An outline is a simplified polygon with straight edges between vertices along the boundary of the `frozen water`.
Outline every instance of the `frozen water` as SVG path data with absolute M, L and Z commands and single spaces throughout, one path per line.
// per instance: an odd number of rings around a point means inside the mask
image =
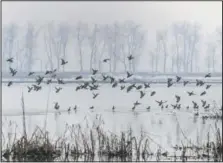
M 86 117 L 91 124 L 97 115 L 101 115 L 104 121 L 104 126 L 105 130 L 117 133 L 128 130 L 130 126 L 138 137 L 142 128 L 154 142 L 154 149 L 159 143 L 163 148 L 168 149 L 177 144 L 181 144 L 181 141 L 191 140 L 195 143 L 201 143 L 206 140 L 207 132 L 210 131 L 214 131 L 215 122 L 220 129 L 222 128 L 222 121 L 208 120 L 204 122 L 200 116 L 206 114 L 207 114 L 202 107 L 199 111 L 200 115 L 199 117 L 194 117 L 194 111 L 192 107 L 192 100 L 201 105 L 201 99 L 206 100 L 212 106 L 209 108 L 213 109 L 214 100 L 217 106 L 222 106 L 222 84 L 213 84 L 210 89 L 206 90 L 207 94 L 204 96 L 200 96 L 200 93 L 206 89 L 203 87 L 196 87 L 192 84 L 185 87 L 178 85 L 168 88 L 164 85 L 160 84 L 151 85 L 151 88 L 146 89 L 146 94 L 141 100 L 139 91 L 135 89 L 129 93 L 120 90 L 120 83 L 117 88 L 112 88 L 110 84 L 100 84 L 100 88 L 94 93 L 100 93 L 98 97 L 94 99 L 91 91 L 87 90 L 83 90 L 75 91 L 77 84 L 67 84 L 63 85 L 51 84 L 50 86 L 43 84 L 43 87 L 41 91 L 28 93 L 27 84 L 13 84 L 10 88 L 3 85 L 2 90 L 3 95 L 2 98 L 3 132 L 7 133 L 9 120 L 15 122 L 18 126 L 17 131 L 22 132 L 22 122 L 21 95 L 24 94 L 25 107 L 27 118 L 27 128 L 30 135 L 37 125 L 41 127 L 44 127 L 45 113 L 48 107 L 47 126 L 47 130 L 53 135 L 59 136 L 64 133 L 66 123 L 67 124 L 85 123 Z M 175 95 L 181 96 L 181 102 L 182 108 L 179 110 L 174 110 L 170 105 L 176 103 Z M 161 109 L 155 100 L 165 100 L 170 107 Z M 60 106 L 61 115 L 58 115 L 55 111 L 54 106 L 54 102 L 58 102 Z M 71 115 L 67 113 L 67 109 L 71 106 L 73 107 L 77 105 L 77 112 L 71 111 Z M 141 104 L 136 108 L 134 112 L 132 110 L 133 104 L 137 99 Z M 55 86 L 64 88 L 59 93 L 55 93 Z M 188 96 L 187 91 L 194 91 L 195 96 Z M 155 95 L 151 97 L 149 93 L 153 91 L 157 91 Z M 116 107 L 114 112 L 111 110 L 113 105 Z M 150 111 L 146 110 L 147 106 L 151 106 Z M 94 106 L 93 110 L 88 109 L 90 106 Z M 212 133 L 211 137 L 214 138 L 214 132 L 210 132 Z M 189 109 L 185 108 L 189 105 Z M 184 139 L 186 135 L 187 140 Z M 124 84 L 127 86 L 130 84 Z

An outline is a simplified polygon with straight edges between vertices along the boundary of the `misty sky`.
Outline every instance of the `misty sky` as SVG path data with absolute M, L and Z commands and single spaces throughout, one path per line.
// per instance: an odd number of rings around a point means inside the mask
M 169 25 L 174 21 L 183 20 L 196 21 L 202 24 L 203 28 L 205 32 L 212 32 L 218 26 L 222 24 L 222 2 L 179 2 L 148 2 L 144 1 L 138 2 L 131 2 L 125 1 L 127 2 L 2 2 L 2 18 L 3 24 L 12 22 L 16 22 L 22 25 L 28 21 L 32 21 L 36 23 L 41 24 L 53 20 L 57 21 L 76 22 L 80 20 L 85 22 L 94 23 L 111 23 L 115 21 L 133 20 L 143 25 L 145 29 L 152 31 L 156 29 L 162 28 L 164 26 Z
M 182 21 L 196 22 L 202 25 L 202 34 L 207 36 L 215 31 L 216 27 L 222 26 L 222 2 L 204 2 L 189 2 L 184 1 L 178 2 L 171 1 L 167 2 L 162 1 L 158 2 L 153 1 L 127 2 L 129 1 L 121 2 L 67 2 L 17 2 L 2 2 L 2 20 L 3 24 L 7 24 L 13 22 L 23 26 L 27 25 L 27 22 L 30 21 L 37 25 L 43 25 L 53 20 L 58 23 L 63 22 L 67 22 L 70 24 L 74 24 L 80 21 L 87 23 L 109 24 L 117 21 L 122 22 L 127 20 L 131 20 L 138 24 L 142 25 L 143 29 L 147 31 L 148 37 L 148 43 L 146 48 L 144 57 L 147 57 L 148 50 L 154 46 L 155 40 L 156 30 L 163 29 L 168 29 L 173 22 Z M 45 56 L 44 49 L 38 48 L 38 54 Z M 147 64 L 148 60 L 141 57 L 141 65 Z

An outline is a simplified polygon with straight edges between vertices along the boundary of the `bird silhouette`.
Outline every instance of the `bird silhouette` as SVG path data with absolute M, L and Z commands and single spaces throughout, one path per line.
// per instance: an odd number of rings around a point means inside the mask
M 112 111 L 115 111 L 115 106 L 113 106 L 112 109 Z
M 176 82 L 178 83 L 181 79 L 181 77 L 177 76 L 176 77 Z
M 150 111 L 151 107 L 149 105 L 146 109 L 149 111 Z
M 147 89 L 145 88 L 150 88 L 150 83 L 144 83 L 144 88 Z
M 160 106 L 167 102 L 168 101 L 161 101 L 163 100 L 159 101 L 155 100 L 159 105 Z
M 127 78 L 129 78 L 134 75 L 132 74 L 127 71 Z
M 211 86 L 212 85 L 206 85 L 206 89 L 209 89 Z
M 175 105 L 171 104 L 171 107 L 172 105 L 173 109 L 176 109 L 178 105 L 176 103 Z
M 141 103 L 140 104 L 137 100 L 134 104 L 134 106 L 140 105 Z
M 10 80 L 7 85 L 9 87 L 13 84 L 12 80 L 11 82 Z
M 199 95 L 202 96 L 206 94 L 206 91 L 204 91 Z
M 40 85 L 44 78 L 45 77 L 37 76 L 36 81 L 37 84 Z
M 59 106 L 58 102 L 55 102 L 54 109 L 59 110 L 60 106 Z
M 105 62 L 105 63 L 111 60 L 107 58 L 108 59 L 104 59 L 103 62 Z
M 46 70 L 45 75 L 51 74 L 52 72 L 53 71 Z
M 109 76 L 111 85 L 113 82 L 115 82 L 115 78 L 111 76 Z
M 132 111 L 134 111 L 136 107 L 135 104 L 132 108 Z
M 119 83 L 125 83 L 125 79 L 123 78 L 124 79 L 119 79 Z
M 27 86 L 28 90 L 28 92 L 32 92 L 30 91 L 34 88 L 32 87 Z
M 95 85 L 91 86 L 89 85 L 91 92 L 93 90 L 98 90 L 98 85 Z
M 98 70 L 92 68 L 92 74 L 95 75 L 98 71 Z
M 202 107 L 205 107 L 206 103 L 206 101 L 202 100 L 201 99 L 202 105 Z
M 52 79 L 48 79 L 46 83 L 47 84 L 48 84 L 52 83 Z
M 75 105 L 73 109 L 76 113 L 77 110 L 77 105 Z
M 17 70 L 10 67 L 9 70 L 10 68 L 10 74 L 11 72 L 12 76 L 15 76 L 17 72 Z
M 94 106 L 92 106 L 88 109 L 92 109 L 90 110 L 94 109 Z
M 127 87 L 127 93 L 131 91 L 135 86 L 135 84 L 133 84 Z
M 119 82 L 115 82 L 112 84 L 112 88 L 113 88 L 117 87 L 118 83 Z
M 95 78 L 91 77 L 92 83 L 93 84 L 97 82 Z
M 142 87 L 142 85 L 140 85 L 135 88 L 138 90 L 140 90 Z
M 194 109 L 198 109 L 199 107 L 197 103 L 193 101 L 192 100 L 193 106 Z
M 8 58 L 6 61 L 10 63 L 13 63 L 14 58 L 10 57 L 12 58 Z
M 175 94 L 176 101 L 178 104 L 181 98 L 179 97 L 181 96 L 176 95 Z
M 102 74 L 103 80 L 104 81 L 106 81 L 108 78 L 109 77 Z
M 56 78 L 58 76 L 56 74 L 52 74 L 51 77 L 52 78 Z
M 97 94 L 93 93 L 93 99 L 95 99 L 99 94 L 100 93 L 95 93 Z
M 126 87 L 123 85 L 119 88 L 122 90 Z
M 58 84 L 65 84 L 63 80 L 61 79 L 57 79 Z
M 33 85 L 33 89 L 36 91 L 42 90 L 41 89 L 42 87 L 37 85 Z
M 61 92 L 59 91 L 63 89 L 60 87 L 59 88 L 55 87 L 55 92 L 57 93 Z
M 78 86 L 76 87 L 76 91 L 80 90 L 81 88 L 82 87 Z
M 78 75 L 75 79 L 77 80 L 82 79 L 82 78 L 81 74 L 79 77 Z
M 61 65 L 64 65 L 68 63 L 68 61 L 66 61 L 63 59 L 61 59 Z
M 211 73 L 209 73 L 205 75 L 205 78 L 211 77 Z
M 151 96 L 153 96 L 157 93 L 154 91 L 152 91 L 150 95 Z
M 205 106 L 204 109 L 208 109 L 210 106 L 210 104 L 209 104 Z
M 195 95 L 193 91 L 189 92 L 187 92 L 189 96 Z
M 173 79 L 171 78 L 167 78 L 167 82 L 169 83 L 173 81 Z
M 167 86 L 168 88 L 172 86 L 173 84 L 173 82 L 167 82 Z
M 177 109 L 180 110 L 181 106 L 181 104 L 177 104 Z
M 35 72 L 29 72 L 28 76 L 32 76 L 34 73 Z
M 70 114 L 71 108 L 70 106 L 67 111 L 68 111 L 68 114 Z
M 134 59 L 135 58 L 131 55 L 130 55 L 127 57 L 129 61 Z
M 140 91 L 140 98 L 143 98 L 145 95 L 146 94 L 142 91 Z
M 204 84 L 205 83 L 201 80 L 196 79 L 196 86 L 203 86 Z
M 185 87 L 188 83 L 189 85 L 189 81 L 184 81 L 183 84 Z

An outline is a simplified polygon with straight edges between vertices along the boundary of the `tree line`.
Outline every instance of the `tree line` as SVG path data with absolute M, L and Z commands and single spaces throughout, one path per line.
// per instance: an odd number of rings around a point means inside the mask
M 15 60 L 14 68 L 22 72 L 33 71 L 34 67 L 39 71 L 58 69 L 61 73 L 67 70 L 60 66 L 61 58 L 68 60 L 70 65 L 77 64 L 79 72 L 89 71 L 93 68 L 103 72 L 121 72 L 126 71 L 137 72 L 143 60 L 143 71 L 154 72 L 217 72 L 221 71 L 222 43 L 222 27 L 216 27 L 216 30 L 207 36 L 201 33 L 202 29 L 201 25 L 194 23 L 184 21 L 180 22 L 174 22 L 170 27 L 165 27 L 161 30 L 157 30 L 152 44 L 149 43 L 148 38 L 152 37 L 147 30 L 143 29 L 143 26 L 132 21 L 127 21 L 123 22 L 116 22 L 112 24 L 88 24 L 83 22 L 79 22 L 74 25 L 67 23 L 60 23 L 50 22 L 42 26 L 38 27 L 33 23 L 28 23 L 23 27 L 13 23 L 7 25 L 3 25 L 2 34 L 2 70 L 7 72 L 8 68 L 7 63 L 3 62 L 8 58 L 13 57 Z M 135 58 L 129 63 L 127 57 L 131 55 Z M 106 57 L 110 61 L 106 64 L 102 63 Z M 72 55 L 73 59 L 69 59 Z

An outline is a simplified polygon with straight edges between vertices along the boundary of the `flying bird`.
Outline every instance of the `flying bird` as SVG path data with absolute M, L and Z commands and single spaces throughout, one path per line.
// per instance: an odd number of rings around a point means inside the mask
M 66 61 L 63 59 L 61 59 L 61 65 L 64 65 L 68 63 L 68 61 Z
M 209 89 L 211 86 L 212 85 L 206 85 L 206 89 Z
M 193 91 L 189 92 L 187 92 L 189 96 L 195 95 Z
M 82 79 L 82 78 L 81 74 L 79 77 L 78 75 L 75 79 L 77 80 Z
M 103 62 L 105 62 L 105 63 L 111 60 L 107 58 L 108 59 L 104 59 Z
M 129 61 L 134 59 L 135 58 L 131 55 L 130 55 L 127 57 Z
M 46 84 L 50 84 L 52 81 L 52 79 L 48 79 L 46 83 Z
M 58 102 L 55 102 L 54 109 L 59 110 L 60 106 L 59 106 Z
M 202 100 L 201 99 L 202 105 L 202 107 L 205 107 L 206 103 L 206 101 Z
M 92 68 L 93 75 L 95 75 L 98 71 L 98 70 Z
M 13 60 L 12 56 L 10 59 L 9 57 L 6 61 L 10 63 L 13 63 L 14 58 Z
M 167 102 L 168 101 L 161 101 L 163 100 L 159 101 L 155 100 L 159 105 L 160 106 Z
M 34 72 L 29 72 L 28 76 L 30 76 L 34 74 Z
M 176 77 L 176 82 L 179 82 L 181 79 L 181 77 L 177 76 Z
M 40 85 L 44 78 L 45 77 L 38 76 L 37 77 L 36 81 L 38 85 Z
M 132 74 L 130 74 L 127 70 L 127 78 L 129 78 L 134 75 Z
M 114 82 L 112 85 L 112 88 L 115 88 L 118 84 L 118 82 Z
M 126 87 L 124 85 L 120 87 L 121 89 L 122 90 Z
M 57 79 L 59 85 L 60 84 L 65 84 L 63 80 L 61 79 Z
M 185 87 L 188 83 L 189 85 L 189 81 L 184 81 L 183 84 Z
M 211 73 L 209 73 L 205 75 L 205 78 L 211 77 Z
M 10 74 L 11 72 L 12 76 L 15 76 L 17 72 L 17 70 L 10 67 L 9 70 L 10 68 Z
M 202 96 L 206 94 L 206 91 L 204 91 L 199 95 Z
M 181 98 L 179 97 L 181 96 L 176 95 L 175 94 L 176 100 L 176 101 L 178 104 Z
M 7 85 L 9 87 L 13 84 L 12 80 L 11 82 L 10 80 Z
M 137 100 L 134 104 L 134 106 L 140 105 L 141 103 L 140 104 Z
M 152 91 L 150 95 L 151 96 L 153 96 L 157 93 L 154 91 Z
M 95 99 L 99 94 L 100 93 L 95 93 L 97 94 L 93 93 L 93 99 Z
M 59 93 L 60 89 L 61 91 L 62 89 L 60 86 L 59 88 L 55 87 L 55 92 L 58 93 Z
M 140 92 L 140 98 L 143 98 L 145 96 L 145 92 L 141 91 Z
M 28 92 L 32 92 L 30 91 L 34 88 L 33 87 L 29 87 L 28 85 L 27 89 L 28 87 Z
M 145 88 L 150 88 L 150 83 L 146 84 L 148 83 L 144 83 L 144 88 L 147 89 Z

